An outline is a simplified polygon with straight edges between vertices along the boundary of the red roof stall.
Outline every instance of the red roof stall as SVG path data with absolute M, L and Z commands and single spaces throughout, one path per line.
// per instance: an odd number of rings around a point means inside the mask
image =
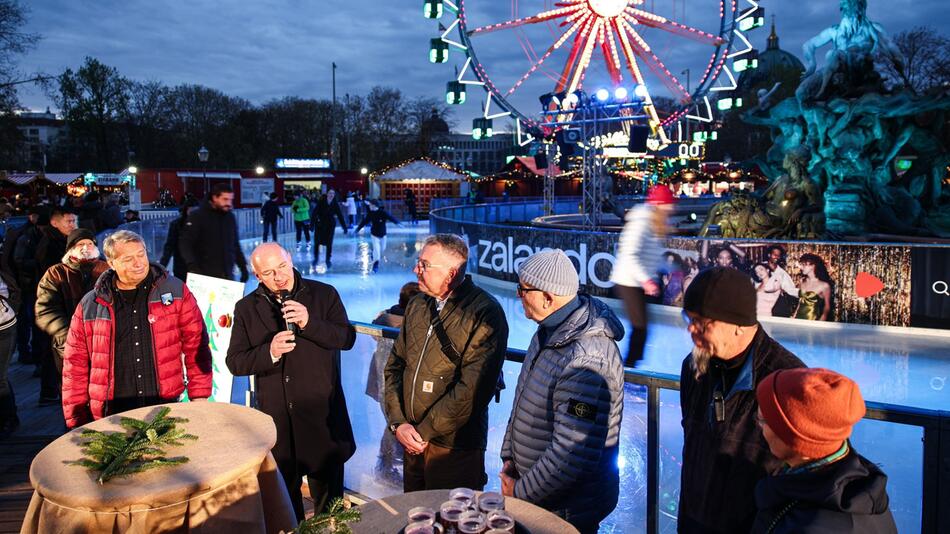
M 144 205 L 158 200 L 161 189 L 167 189 L 176 201 L 180 201 L 186 192 L 197 198 L 205 198 L 213 186 L 219 183 L 229 183 L 235 192 L 235 207 L 248 207 L 261 205 L 265 195 L 275 191 L 282 198 L 285 191 L 293 189 L 315 189 L 320 190 L 330 187 L 342 192 L 355 191 L 366 192 L 366 182 L 358 171 L 296 171 L 272 170 L 258 174 L 256 170 L 182 169 L 164 168 L 166 169 L 139 169 L 136 175 L 136 186 L 142 193 L 141 201 Z

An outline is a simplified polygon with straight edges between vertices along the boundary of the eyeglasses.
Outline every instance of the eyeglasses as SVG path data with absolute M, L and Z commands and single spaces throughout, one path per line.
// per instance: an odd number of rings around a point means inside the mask
M 528 293 L 534 291 L 542 292 L 543 290 L 535 288 L 528 288 L 524 287 L 519 284 L 516 289 L 517 295 L 519 298 L 523 298 L 527 292 Z
M 694 326 L 697 332 L 701 332 L 705 331 L 714 320 L 714 319 L 699 317 L 691 318 L 689 314 L 684 310 L 682 313 L 682 317 L 688 330 L 689 326 Z
M 433 264 L 421 259 L 417 259 L 415 266 L 418 267 L 421 272 L 425 272 L 429 269 L 434 267 L 439 268 L 444 268 L 449 267 L 445 265 Z

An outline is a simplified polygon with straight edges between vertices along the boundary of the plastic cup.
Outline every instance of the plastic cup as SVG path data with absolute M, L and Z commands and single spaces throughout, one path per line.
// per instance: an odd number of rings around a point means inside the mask
M 439 516 L 440 522 L 447 532 L 453 532 L 457 531 L 459 518 L 464 512 L 468 511 L 468 507 L 464 502 L 456 500 L 445 501 L 441 506 Z
M 487 528 L 491 529 L 498 532 L 505 532 L 509 534 L 514 534 L 516 523 L 513 517 L 507 512 L 503 510 L 494 510 L 488 514 L 487 521 Z
M 504 510 L 505 506 L 505 497 L 499 493 L 493 492 L 484 492 L 478 498 L 478 510 L 487 515 L 496 510 Z
M 486 529 L 486 520 L 484 515 L 476 511 L 472 510 L 461 514 L 458 521 L 458 530 L 459 534 L 482 534 Z
M 415 523 L 424 522 L 431 525 L 435 523 L 436 517 L 436 513 L 432 508 L 421 506 L 415 507 L 409 510 L 407 514 L 409 523 Z
M 468 507 L 473 507 L 475 503 L 475 494 L 474 490 L 467 488 L 456 488 L 450 491 L 449 496 L 449 500 L 457 500 L 463 502 Z
M 413 522 L 404 527 L 404 534 L 435 534 L 435 529 L 433 524 L 425 522 Z

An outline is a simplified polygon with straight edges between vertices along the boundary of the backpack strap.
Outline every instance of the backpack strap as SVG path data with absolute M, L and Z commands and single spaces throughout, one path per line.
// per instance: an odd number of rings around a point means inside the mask
M 430 310 L 432 314 L 432 320 L 430 324 L 441 346 L 442 352 L 452 360 L 456 366 L 456 376 L 461 374 L 462 356 L 454 346 L 448 336 L 438 310 L 437 310 L 434 298 L 430 302 Z M 497 377 L 494 393 L 496 403 L 500 403 L 501 391 L 506 388 L 503 371 Z

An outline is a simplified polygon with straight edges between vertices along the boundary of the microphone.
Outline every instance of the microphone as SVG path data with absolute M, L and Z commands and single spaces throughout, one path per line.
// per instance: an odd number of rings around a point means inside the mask
M 289 297 L 289 292 L 286 290 L 280 290 L 277 295 L 277 299 L 282 309 L 284 303 Z M 298 324 L 290 322 L 285 322 L 286 330 L 290 331 L 292 334 L 297 335 L 298 331 Z

